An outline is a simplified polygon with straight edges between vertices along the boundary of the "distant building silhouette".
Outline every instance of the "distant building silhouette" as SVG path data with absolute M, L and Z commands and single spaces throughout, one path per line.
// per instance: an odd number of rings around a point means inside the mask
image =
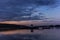
M 33 27 L 33 24 L 31 24 L 31 27 Z

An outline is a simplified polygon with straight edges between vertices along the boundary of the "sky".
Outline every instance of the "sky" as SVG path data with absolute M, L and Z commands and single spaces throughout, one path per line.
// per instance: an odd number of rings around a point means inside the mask
M 22 21 L 29 20 L 54 20 L 59 21 L 60 19 L 60 0 L 0 0 L 0 21 L 20 21 L 24 20 Z

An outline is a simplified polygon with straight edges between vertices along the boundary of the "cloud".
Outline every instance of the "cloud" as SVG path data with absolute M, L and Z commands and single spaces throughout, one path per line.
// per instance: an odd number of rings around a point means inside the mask
M 7 20 L 40 20 L 40 16 L 39 13 L 34 13 L 34 10 L 37 10 L 35 9 L 41 6 L 51 6 L 55 4 L 56 3 L 55 0 L 0 0 L 0 19 L 1 21 L 4 20 L 2 21 Z
M 53 5 L 57 2 L 54 0 L 36 0 L 35 4 L 36 3 L 38 5 L 44 5 L 42 6 L 47 5 L 45 6 L 50 5 L 48 6 Z

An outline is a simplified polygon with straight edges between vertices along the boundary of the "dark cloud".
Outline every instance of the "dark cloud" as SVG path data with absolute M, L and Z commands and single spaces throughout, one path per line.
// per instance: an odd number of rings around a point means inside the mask
M 40 19 L 37 17 L 31 17 L 31 13 L 32 14 L 34 9 L 39 6 L 50 6 L 55 4 L 55 0 L 0 0 L 0 20 L 31 20 L 29 19 L 33 20 Z M 30 16 L 26 18 L 21 17 L 24 16 Z
M 42 6 L 47 5 L 45 6 L 49 5 L 50 6 L 55 4 L 57 2 L 54 0 L 37 0 L 34 2 L 38 5 L 44 5 Z

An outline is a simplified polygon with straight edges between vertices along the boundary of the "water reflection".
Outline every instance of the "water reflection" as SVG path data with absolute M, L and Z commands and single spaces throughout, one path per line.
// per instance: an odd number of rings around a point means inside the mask
M 0 34 L 7 34 L 5 35 L 14 34 L 40 34 L 44 31 L 42 30 L 34 30 L 34 32 L 29 31 L 31 30 L 27 30 L 23 29 L 25 30 L 18 30 L 6 31 L 0 32 Z
M 13 39 L 18 40 L 60 40 L 60 29 L 57 29 L 53 28 L 55 29 L 51 29 L 39 30 L 34 30 L 34 32 L 30 32 L 30 30 L 16 30 L 10 31 L 0 32 L 0 34 L 3 34 L 1 35 L 0 36 L 0 40 L 2 36 L 2 38 L 4 40 L 3 38 L 8 39 L 15 40 Z
M 55 34 L 58 33 L 59 34 L 60 33 L 60 29 L 57 29 L 53 28 L 55 29 L 50 29 L 38 30 L 34 30 L 34 32 L 32 32 L 29 30 L 23 29 L 25 30 L 17 30 L 5 31 L 1 31 L 0 34 L 7 34 L 5 35 L 12 34 L 49 34 L 47 35 L 51 34 Z

